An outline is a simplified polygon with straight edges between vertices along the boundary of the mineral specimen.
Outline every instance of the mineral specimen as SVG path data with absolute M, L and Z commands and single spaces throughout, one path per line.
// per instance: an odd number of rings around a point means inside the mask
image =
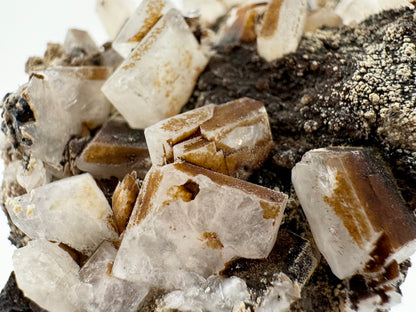
M 28 194 L 13 198 L 9 198 L 6 203 L 6 208 L 14 224 L 32 239 L 45 239 L 64 243 L 85 254 L 91 254 L 104 239 L 116 240 L 118 235 L 112 224 L 113 213 L 104 195 L 92 177 L 87 173 L 53 182 L 33 190 Z
M 267 113 L 262 103 L 248 98 L 243 98 L 218 106 L 210 105 L 181 114 L 162 121 L 145 129 L 145 134 L 151 159 L 155 166 L 182 160 L 225 174 L 242 178 L 247 178 L 255 169 L 259 168 L 268 156 L 273 144 Z
M 93 40 L 88 33 L 88 32 L 76 29 L 71 29 L 67 32 L 63 47 L 64 51 L 69 54 L 75 49 L 79 49 L 83 53 L 87 55 L 91 55 L 99 53 L 99 49 Z
M 320 250 L 330 265 L 332 270 L 336 276 L 342 279 L 353 275 L 359 272 L 377 272 L 394 261 L 400 263 L 409 257 L 416 249 L 416 221 L 413 215 L 407 209 L 391 176 L 379 159 L 370 151 L 365 149 L 341 148 L 311 150 L 304 155 L 301 162 L 296 165 L 292 172 L 292 180 L 302 206 L 306 215 L 316 242 Z
M 127 174 L 135 170 L 140 178 L 144 178 L 151 165 L 149 154 L 146 144 L 143 130 L 139 130 L 131 129 L 124 120 L 114 119 L 107 122 L 100 130 L 86 147 L 76 161 L 76 166 L 83 171 L 85 171 L 98 178 L 109 178 L 112 176 L 122 179 Z
M 159 20 L 163 16 L 174 6 L 167 0 L 144 0 L 124 25 L 112 43 L 113 48 L 124 58 L 127 58 L 130 53 L 147 34 L 151 29 Z
M 282 218 L 287 198 L 285 194 L 277 192 L 186 163 L 177 163 L 152 168 L 145 179 L 128 226 L 124 236 L 113 267 L 113 274 L 117 277 L 146 285 L 171 289 L 182 289 L 199 283 L 201 279 L 217 273 L 224 268 L 225 264 L 235 257 L 256 258 L 265 258 L 273 247 Z
M 69 299 L 72 287 L 76 285 L 78 281 L 78 273 L 79 267 L 67 252 L 62 249 L 56 244 L 41 239 L 32 241 L 26 246 L 15 251 L 13 257 L 13 262 L 18 286 L 24 293 L 28 297 L 33 300 L 40 306 L 51 312 L 73 312 L 78 309 Z
M 206 66 L 208 59 L 203 53 L 197 41 L 180 13 L 172 8 L 168 13 L 164 15 L 141 41 L 137 46 L 103 86 L 102 91 L 110 100 L 127 121 L 132 128 L 145 128 L 163 119 L 177 114 L 188 99 L 200 73 Z

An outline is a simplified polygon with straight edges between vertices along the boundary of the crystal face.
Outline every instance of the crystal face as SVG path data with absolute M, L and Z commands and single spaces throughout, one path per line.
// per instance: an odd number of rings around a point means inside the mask
M 181 289 L 199 282 L 202 277 L 207 277 L 222 270 L 227 262 L 235 257 L 258 258 L 266 258 L 274 244 L 287 199 L 285 194 L 277 192 L 186 163 L 178 163 L 159 167 L 153 167 L 146 177 L 114 264 L 113 273 L 117 277 L 140 283 L 169 289 L 176 288 Z
M 130 53 L 147 34 L 163 15 L 167 13 L 173 6 L 168 0 L 144 0 L 124 25 L 111 45 L 123 58 L 127 58 Z
M 112 224 L 113 213 L 104 195 L 92 177 L 88 174 L 83 174 L 54 182 L 35 189 L 28 194 L 7 199 L 6 208 L 13 222 L 17 226 L 32 239 L 45 239 L 64 243 L 85 254 L 91 254 L 103 240 L 115 240 L 119 237 Z
M 29 242 L 27 246 L 15 250 L 13 257 L 13 261 L 16 278 L 19 288 L 21 288 L 25 295 L 35 301 L 41 307 L 51 312 L 73 312 L 78 309 L 69 299 L 72 287 L 77 284 L 79 267 L 69 254 L 55 244 L 45 240 L 35 240 Z
M 64 51 L 67 53 L 71 53 L 75 49 L 83 50 L 81 51 L 87 55 L 91 55 L 99 53 L 99 49 L 93 40 L 87 32 L 82 30 L 75 29 L 71 29 L 67 32 L 63 47 Z
M 124 120 L 115 119 L 107 122 L 99 131 L 92 140 L 85 148 L 80 156 L 75 162 L 78 168 L 89 173 L 98 178 L 110 178 L 112 175 L 120 179 L 133 170 L 135 170 L 139 177 L 142 179 L 150 168 L 151 164 L 143 130 L 137 129 L 131 129 Z
M 114 73 L 105 83 L 102 90 L 121 114 L 127 121 L 132 128 L 144 128 L 166 118 L 177 114 L 188 99 L 199 75 L 206 65 L 208 60 L 201 50 L 199 45 L 183 18 L 177 10 L 172 9 L 159 20 Z
M 182 160 L 225 174 L 241 178 L 246 178 L 265 161 L 273 145 L 267 113 L 262 103 L 248 98 L 243 98 L 218 106 L 210 105 L 181 114 L 162 121 L 145 129 L 145 133 L 151 160 L 155 166 Z
M 316 242 L 320 250 L 330 265 L 334 274 L 341 279 L 351 276 L 358 272 L 376 272 L 393 261 L 400 263 L 409 257 L 416 249 L 416 222 L 404 203 L 394 182 L 392 177 L 381 162 L 370 150 L 362 149 L 347 149 L 338 148 L 334 149 L 320 149 L 309 151 L 295 167 L 292 172 L 292 179 L 296 192 L 309 223 Z

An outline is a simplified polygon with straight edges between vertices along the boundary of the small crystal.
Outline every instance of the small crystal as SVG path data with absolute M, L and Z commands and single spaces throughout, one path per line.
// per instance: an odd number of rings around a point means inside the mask
M 316 10 L 310 13 L 307 18 L 305 24 L 304 31 L 314 31 L 324 26 L 335 27 L 339 27 L 343 25 L 342 19 L 335 13 L 333 9 L 324 7 Z
M 183 0 L 182 4 L 183 10 L 186 14 L 197 12 L 200 14 L 200 19 L 203 26 L 206 27 L 212 25 L 222 16 L 226 14 L 227 10 L 226 6 L 222 0 Z
M 107 81 L 101 89 L 127 121 L 132 128 L 144 128 L 166 118 L 177 114 L 188 99 L 199 75 L 206 65 L 208 60 L 202 51 L 196 39 L 181 15 L 177 10 L 171 9 L 167 14 L 163 16 L 141 41 L 127 58 Z
M 380 161 L 370 150 L 357 148 L 332 148 L 312 150 L 306 153 L 292 171 L 292 181 L 299 199 L 309 223 L 318 247 L 328 262 L 334 274 L 341 279 L 351 276 L 358 272 L 377 272 L 394 260 L 400 263 L 409 257 L 416 249 L 416 220 L 404 203 L 391 175 Z
M 73 292 L 75 295 L 73 299 L 77 306 L 89 312 L 133 312 L 137 311 L 138 306 L 148 292 L 147 288 L 130 282 L 113 277 L 111 273 L 114 261 L 117 251 L 113 245 L 105 240 L 79 271 L 80 283 L 73 287 Z
M 108 121 L 100 130 L 89 144 L 85 148 L 76 162 L 78 168 L 89 173 L 98 178 L 109 178 L 112 176 L 122 179 L 127 174 L 134 170 L 137 172 L 139 178 L 144 178 L 151 165 L 143 130 L 139 130 L 131 129 L 125 121 L 116 119 Z
M 122 181 L 117 186 L 114 192 L 112 200 L 112 207 L 114 215 L 114 219 L 120 234 L 124 231 L 126 227 L 135 203 L 139 192 L 139 187 L 137 181 L 137 175 L 135 171 L 130 174 L 126 175 Z
M 144 130 L 151 158 L 153 165 L 162 165 L 175 161 L 182 160 L 225 174 L 242 178 L 246 178 L 265 161 L 273 145 L 267 113 L 262 103 L 248 98 L 243 98 L 219 106 L 209 105 L 166 119 Z
M 17 169 L 16 178 L 17 182 L 29 193 L 34 189 L 38 187 L 42 186 L 50 182 L 51 178 L 49 174 L 47 173 L 42 161 L 38 160 L 31 156 L 27 164 L 25 165 L 21 164 Z
M 273 247 L 282 218 L 287 198 L 285 194 L 273 191 L 250 183 L 185 163 L 177 163 L 151 169 L 145 179 L 114 264 L 113 274 L 120 278 L 157 287 L 182 289 L 187 285 L 192 285 L 200 281 L 201 276 L 205 278 L 222 270 L 227 262 L 236 257 L 255 258 L 265 258 Z
M 299 0 L 295 1 L 291 0 L 271 0 L 268 8 L 265 14 L 260 31 L 257 38 L 257 47 L 259 55 L 266 59 L 268 61 L 272 61 L 280 58 L 286 54 L 296 51 L 299 42 L 303 33 L 303 29 L 307 13 L 307 0 Z
M 115 240 L 119 237 L 112 226 L 112 211 L 104 195 L 92 177 L 87 173 L 53 182 L 33 190 L 28 194 L 13 198 L 9 198 L 6 203 L 6 207 L 12 221 L 25 233 L 32 239 L 45 239 L 64 243 L 73 248 L 85 254 L 91 254 L 104 239 Z
M 79 49 L 84 53 L 88 55 L 92 55 L 98 53 L 99 51 L 98 47 L 88 33 L 88 32 L 76 29 L 71 29 L 67 32 L 63 47 L 64 51 L 69 54 L 75 49 Z
M 174 6 L 167 0 L 144 0 L 124 25 L 113 42 L 113 47 L 123 58 L 127 58 L 130 53 L 160 19 L 164 15 Z
M 73 286 L 77 284 L 79 267 L 67 252 L 62 249 L 56 244 L 43 240 L 29 241 L 27 246 L 15 250 L 13 257 L 13 261 L 16 278 L 19 288 L 24 292 L 25 296 L 31 299 L 43 308 L 51 312 L 73 312 L 78 309 L 73 305 L 69 299 L 69 295 Z

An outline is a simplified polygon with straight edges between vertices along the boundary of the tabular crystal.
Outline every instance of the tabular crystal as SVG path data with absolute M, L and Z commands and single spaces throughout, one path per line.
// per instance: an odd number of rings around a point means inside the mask
M 368 150 L 357 148 L 333 148 L 312 150 L 306 153 L 292 171 L 292 180 L 297 194 L 309 223 L 318 247 L 328 262 L 334 274 L 341 279 L 348 277 L 358 272 L 377 272 L 394 260 L 400 263 L 409 257 L 416 249 L 416 221 L 404 203 L 390 173 L 385 168 L 379 159 Z
M 97 46 L 93 40 L 87 32 L 82 30 L 75 29 L 71 29 L 67 32 L 63 47 L 64 51 L 68 54 L 72 52 L 74 48 L 81 50 L 88 55 L 92 55 L 99 52 L 99 50 Z
M 134 170 L 137 172 L 139 178 L 143 178 L 150 168 L 151 164 L 143 130 L 131 129 L 125 121 L 115 119 L 107 122 L 100 130 L 89 144 L 85 148 L 76 162 L 78 168 L 91 174 L 95 177 L 104 178 L 109 178 L 112 176 L 122 179 L 127 174 Z
M 28 194 L 8 199 L 6 203 L 7 210 L 13 222 L 32 239 L 45 239 L 64 243 L 85 254 L 91 254 L 104 239 L 115 240 L 119 237 L 112 225 L 112 211 L 104 195 L 92 177 L 87 173 L 53 182 L 33 190 Z
M 287 199 L 287 195 L 186 163 L 177 163 L 159 167 L 153 167 L 146 177 L 120 247 L 113 269 L 113 274 L 120 278 L 148 285 L 170 289 L 174 288 L 179 289 L 200 282 L 202 277 L 207 277 L 222 270 L 227 262 L 236 257 L 255 258 L 266 258 L 274 244 Z
M 141 41 L 127 58 L 101 88 L 104 93 L 133 128 L 144 128 L 161 120 L 179 113 L 180 109 L 187 101 L 193 89 L 199 75 L 207 63 L 208 59 L 202 52 L 198 43 L 180 13 L 172 8 L 168 13 L 164 15 Z
M 182 160 L 225 174 L 243 178 L 247 178 L 253 170 L 259 168 L 267 157 L 273 145 L 267 113 L 262 103 L 248 98 L 244 98 L 221 105 L 209 105 L 167 119 L 145 129 L 145 134 L 151 159 L 154 165 L 161 165 L 175 161 Z
M 123 58 L 127 58 L 130 53 L 147 34 L 163 15 L 167 13 L 174 6 L 167 0 L 144 0 L 124 25 L 113 42 L 113 47 Z
M 89 312 L 136 312 L 139 305 L 148 292 L 148 288 L 123 280 L 117 278 L 111 275 L 112 267 L 117 251 L 113 245 L 106 241 L 101 244 L 97 250 L 84 265 L 79 272 L 80 282 L 72 288 L 74 296 L 72 299 L 77 306 Z
M 67 252 L 62 249 L 56 244 L 43 240 L 29 241 L 27 246 L 15 250 L 13 257 L 13 261 L 16 278 L 19 288 L 24 292 L 25 296 L 33 300 L 41 307 L 51 312 L 75 312 L 77 308 L 69 299 L 69 295 L 73 286 L 77 284 L 79 267 Z
M 271 0 L 268 8 L 265 14 L 260 31 L 257 37 L 257 47 L 259 55 L 263 57 L 268 61 L 272 61 L 292 52 L 296 51 L 299 42 L 303 33 L 303 29 L 307 13 L 307 0 Z

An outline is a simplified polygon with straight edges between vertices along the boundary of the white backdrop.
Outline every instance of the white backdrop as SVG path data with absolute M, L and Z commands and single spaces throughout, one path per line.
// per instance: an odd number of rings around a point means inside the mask
M 42 56 L 46 47 L 46 42 L 63 42 L 67 29 L 76 28 L 87 30 L 95 41 L 100 45 L 106 41 L 107 37 L 103 27 L 95 13 L 95 0 L 0 0 L 0 38 L 1 42 L 0 47 L 0 95 L 1 99 L 7 92 L 15 90 L 21 84 L 27 82 L 27 76 L 24 72 L 24 64 L 29 56 Z M 7 239 L 9 231 L 4 214 L 0 212 L 0 290 L 5 284 L 12 269 L 12 258 L 13 249 Z M 406 281 L 402 288 L 404 296 L 403 303 L 395 307 L 392 311 L 397 312 L 409 312 L 416 311 L 416 269 L 412 268 Z M 416 256 L 413 256 L 414 261 L 416 264 Z

